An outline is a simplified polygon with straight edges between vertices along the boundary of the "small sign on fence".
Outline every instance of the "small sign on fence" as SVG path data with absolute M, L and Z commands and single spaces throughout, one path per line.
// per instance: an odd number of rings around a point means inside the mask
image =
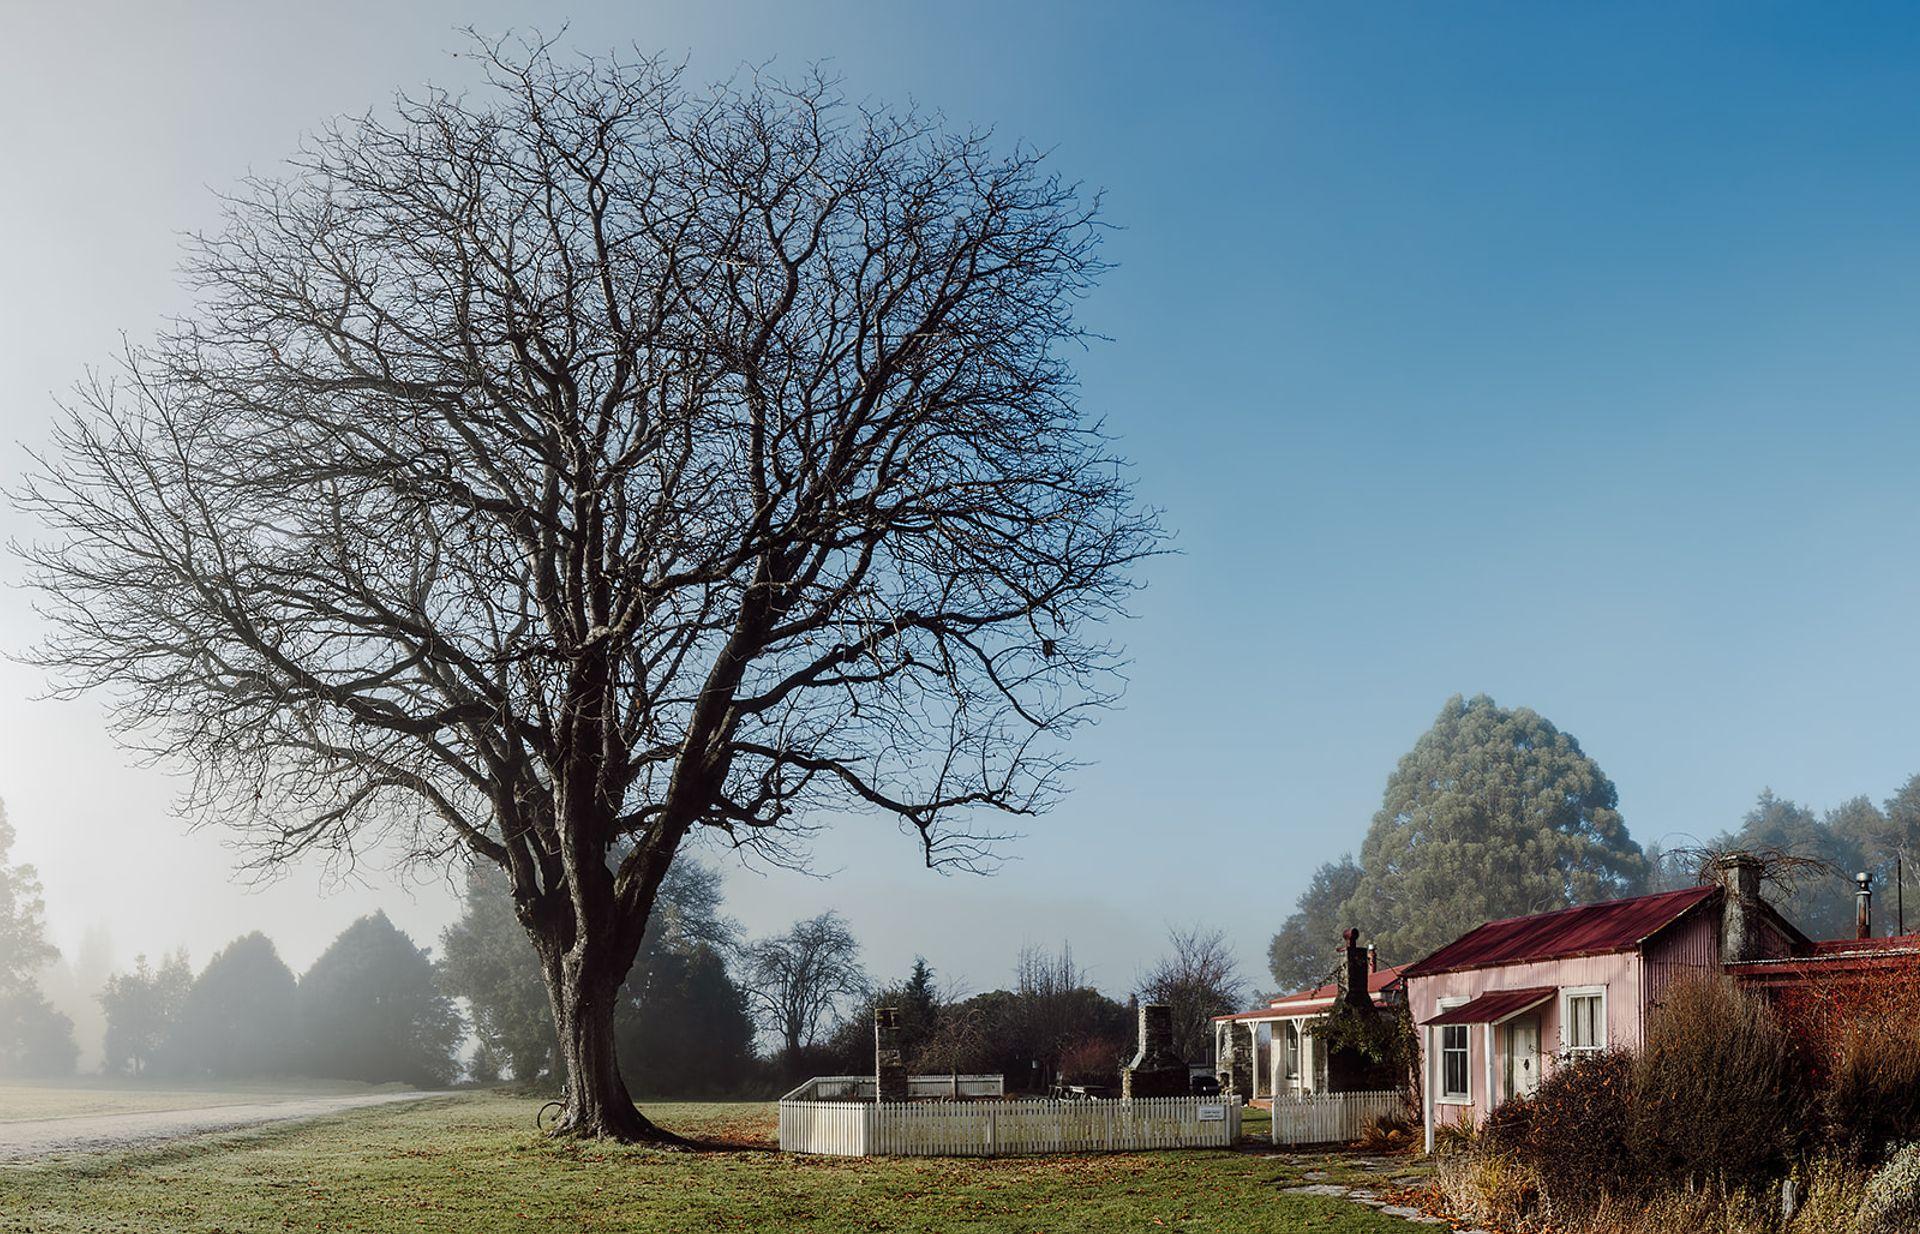
M 1226 1107 L 1222 1104 L 1203 1104 L 1198 1107 L 1197 1116 L 1199 1122 L 1226 1121 Z

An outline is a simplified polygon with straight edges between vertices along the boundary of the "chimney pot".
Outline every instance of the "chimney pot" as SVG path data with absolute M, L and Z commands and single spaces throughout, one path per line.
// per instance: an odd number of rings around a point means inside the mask
M 1858 889 L 1856 893 L 1856 937 L 1861 940 L 1872 937 L 1871 919 L 1872 877 L 1869 872 L 1860 872 L 1854 877 Z

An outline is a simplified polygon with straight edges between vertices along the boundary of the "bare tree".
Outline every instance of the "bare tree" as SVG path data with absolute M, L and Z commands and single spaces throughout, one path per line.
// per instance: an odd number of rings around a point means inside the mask
M 989 868 L 999 832 L 978 819 L 1042 811 L 1061 787 L 1063 733 L 1114 697 L 1116 653 L 1097 629 L 1126 599 L 1129 566 L 1159 543 L 1103 436 L 1080 415 L 1065 346 L 1082 339 L 1072 309 L 1100 271 L 1096 205 L 1030 154 L 917 117 L 844 106 L 824 79 L 692 89 L 658 60 L 557 60 L 483 47 L 492 85 L 477 98 L 433 92 L 310 138 L 283 177 L 251 181 L 188 259 L 200 306 L 67 407 L 57 443 L 18 496 L 51 530 L 28 554 L 53 634 L 35 653 L 68 692 L 110 688 L 126 740 L 197 769 L 187 811 L 237 827 L 263 870 L 315 849 L 347 862 L 373 845 L 439 863 L 465 849 L 501 866 L 543 967 L 571 1089 L 566 1132 L 665 1140 L 633 1106 L 614 1061 L 613 1010 L 670 864 L 696 829 L 780 861 L 801 862 L 810 819 L 853 806 L 897 818 L 930 864 Z
M 815 1040 L 823 1026 L 832 1024 L 847 1005 L 866 996 L 870 984 L 859 962 L 859 946 L 843 918 L 831 911 L 795 924 L 786 934 L 754 942 L 742 950 L 743 985 L 758 1022 L 781 1038 L 786 1060 L 795 1060 L 800 1050 Z
M 1140 982 L 1138 996 L 1144 1001 L 1168 1004 L 1172 1010 L 1175 1051 L 1190 1062 L 1211 1058 L 1212 1040 L 1211 1017 L 1240 1010 L 1246 987 L 1223 930 L 1207 930 L 1197 925 L 1184 929 L 1169 930 L 1170 953 L 1162 957 Z

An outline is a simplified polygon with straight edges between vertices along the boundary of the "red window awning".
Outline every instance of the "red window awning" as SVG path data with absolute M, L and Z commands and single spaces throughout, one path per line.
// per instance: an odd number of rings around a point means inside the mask
M 1465 1004 L 1446 1010 L 1424 1022 L 1426 1026 L 1469 1024 L 1498 1024 L 1539 1006 L 1553 997 L 1557 991 L 1553 986 L 1488 992 Z

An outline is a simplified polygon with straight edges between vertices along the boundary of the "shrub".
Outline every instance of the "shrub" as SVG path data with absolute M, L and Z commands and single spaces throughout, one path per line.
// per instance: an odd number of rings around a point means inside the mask
M 1854 1231 L 1863 1209 L 1868 1176 L 1831 1157 L 1825 1157 L 1814 1162 L 1804 1177 L 1805 1189 L 1804 1201 L 1788 1227 L 1792 1234 L 1839 1234 L 1844 1231 Z
M 1589 1208 L 1604 1195 L 1638 1192 L 1638 1176 L 1628 1135 L 1634 1083 L 1634 1057 L 1625 1051 L 1609 1050 L 1595 1055 L 1571 1057 L 1549 1072 L 1532 1099 L 1505 1102 L 1488 1121 L 1488 1135 L 1513 1154 L 1539 1178 L 1542 1189 L 1557 1213 Z
M 1909 1144 L 1896 1153 L 1884 1166 L 1873 1175 L 1866 1188 L 1857 1223 L 1858 1234 L 1909 1234 L 1920 1226 L 1920 1144 Z
M 1414 1139 L 1413 1125 L 1405 1116 L 1398 1114 L 1385 1114 L 1375 1118 L 1368 1123 L 1355 1144 L 1366 1152 L 1384 1153 L 1401 1151 L 1411 1147 Z
M 1823 1105 L 1830 1138 L 1838 1154 L 1851 1163 L 1872 1164 L 1881 1161 L 1894 1145 L 1920 1139 L 1920 1027 L 1908 1019 L 1878 1019 L 1854 1023 L 1841 1036 Z
M 1645 1047 L 1634 1063 L 1629 1136 L 1641 1163 L 1652 1175 L 1689 1186 L 1710 1182 L 1721 1189 L 1753 1187 L 1781 1175 L 1805 1138 L 1808 1092 L 1791 1041 L 1761 1000 L 1720 977 L 1680 981 L 1649 1020 Z
M 1435 1127 L 1434 1142 L 1435 1157 L 1442 1157 L 1461 1154 L 1471 1151 L 1476 1147 L 1479 1138 L 1476 1125 L 1471 1115 L 1463 1115 L 1458 1122 L 1442 1122 Z
M 1515 1157 L 1500 1150 L 1489 1141 L 1475 1141 L 1468 1130 L 1463 1148 L 1457 1140 L 1454 1149 L 1438 1156 L 1435 1166 L 1434 1182 L 1454 1217 L 1479 1224 L 1512 1229 L 1524 1226 L 1537 1211 L 1540 1193 L 1536 1177 Z
M 1066 1047 L 1060 1057 L 1059 1072 L 1062 1083 L 1119 1086 L 1124 1047 L 1111 1038 L 1093 1037 L 1080 1040 Z

